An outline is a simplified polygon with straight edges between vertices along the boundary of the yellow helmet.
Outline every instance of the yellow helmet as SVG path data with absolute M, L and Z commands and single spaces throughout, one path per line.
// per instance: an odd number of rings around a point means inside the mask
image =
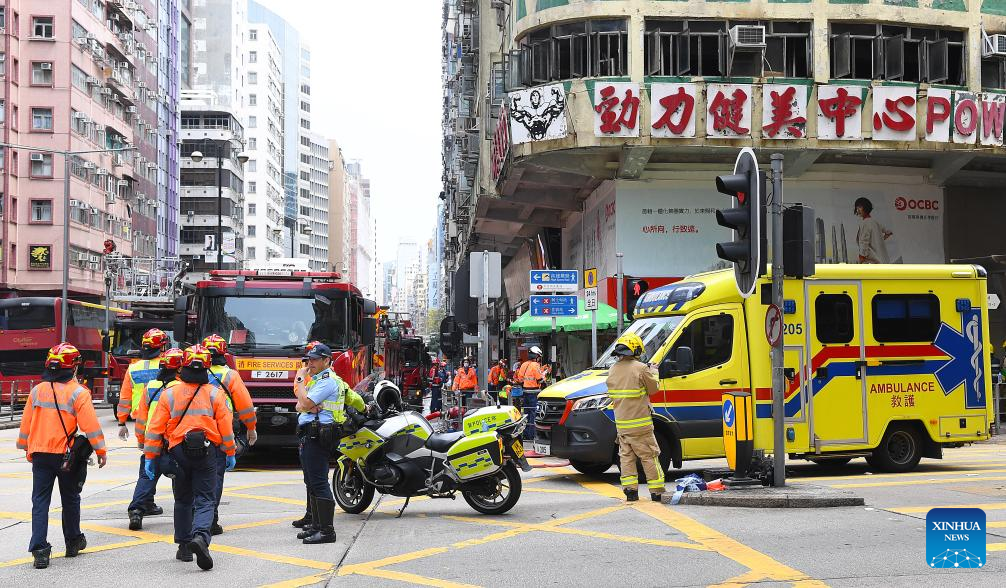
M 644 345 L 642 339 L 636 333 L 625 333 L 617 339 L 615 348 L 612 353 L 614 355 L 631 355 L 637 357 L 641 355 L 644 349 Z

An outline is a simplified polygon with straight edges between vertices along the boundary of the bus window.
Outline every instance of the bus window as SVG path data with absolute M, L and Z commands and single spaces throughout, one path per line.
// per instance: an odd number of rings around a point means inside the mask
M 678 347 L 687 346 L 693 350 L 694 368 L 696 372 L 726 363 L 731 358 L 733 342 L 733 316 L 724 314 L 698 318 L 685 327 L 671 349 L 667 357 L 674 358 Z
M 0 330 L 19 330 L 55 328 L 55 310 L 53 305 L 23 303 L 19 305 L 12 305 L 0 310 Z

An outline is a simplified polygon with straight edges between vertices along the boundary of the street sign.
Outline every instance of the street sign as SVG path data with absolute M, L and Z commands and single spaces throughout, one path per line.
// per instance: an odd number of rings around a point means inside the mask
M 579 270 L 530 270 L 529 274 L 530 282 L 530 289 L 531 293 L 561 292 L 576 292 L 579 288 Z
M 593 288 L 596 289 L 597 285 L 597 268 L 591 268 L 584 271 L 584 288 L 589 289 Z
M 589 287 L 585 289 L 584 306 L 585 310 L 590 311 L 596 311 L 598 308 L 598 289 L 595 287 Z
M 530 316 L 558 317 L 567 316 L 575 316 L 577 313 L 577 296 L 573 295 L 530 295 Z
M 485 253 L 481 252 L 470 252 L 469 291 L 470 298 L 479 298 L 483 296 L 483 278 L 485 270 L 483 264 Z M 488 297 L 492 299 L 501 298 L 501 252 L 488 252 Z
M 765 322 L 765 333 L 770 346 L 774 347 L 778 345 L 781 340 L 783 332 L 783 317 L 781 309 L 778 306 L 770 305 L 767 310 Z
M 995 310 L 999 308 L 1001 300 L 997 294 L 993 293 L 988 293 L 988 310 Z

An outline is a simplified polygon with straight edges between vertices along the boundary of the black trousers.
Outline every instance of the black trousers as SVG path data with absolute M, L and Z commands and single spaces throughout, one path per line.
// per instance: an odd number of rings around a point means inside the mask
M 308 494 L 320 499 L 334 501 L 334 495 L 331 488 L 329 478 L 329 462 L 333 453 L 332 448 L 323 446 L 319 441 L 310 439 L 304 435 L 300 435 L 300 457 L 303 473 L 304 482 L 307 488 Z

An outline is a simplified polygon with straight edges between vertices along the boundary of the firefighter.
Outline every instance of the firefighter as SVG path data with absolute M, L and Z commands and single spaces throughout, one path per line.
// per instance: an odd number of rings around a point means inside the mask
M 534 441 L 535 437 L 535 422 L 537 407 L 537 398 L 545 379 L 545 373 L 541 367 L 542 351 L 538 346 L 533 346 L 529 351 L 529 359 L 521 364 L 516 373 L 515 378 L 522 389 L 521 398 L 522 409 L 527 417 L 527 423 L 524 434 L 525 440 Z
M 143 450 L 146 425 L 149 421 L 165 388 L 176 382 L 178 371 L 182 365 L 183 351 L 177 348 L 173 348 L 166 351 L 159 360 L 160 370 L 156 378 L 148 383 L 139 403 L 134 429 L 139 449 Z M 129 529 L 134 531 L 142 529 L 142 522 L 146 512 L 144 506 L 153 503 L 157 482 L 160 477 L 160 473 L 155 466 L 155 480 L 149 480 L 142 464 L 132 500 L 128 508 L 129 518 Z
M 297 536 L 306 544 L 321 544 L 336 542 L 334 526 L 335 501 L 329 481 L 329 463 L 341 434 L 340 424 L 345 421 L 345 407 L 350 406 L 361 411 L 367 410 L 363 399 L 332 371 L 332 351 L 327 345 L 320 343 L 310 348 L 305 357 L 307 365 L 298 371 L 295 379 L 294 392 L 297 399 L 296 409 L 300 412 L 297 432 L 300 443 L 300 457 L 309 499 L 313 503 L 311 508 L 312 522 Z
M 54 483 L 58 482 L 62 506 L 62 527 L 66 548 L 65 557 L 74 558 L 86 547 L 87 541 L 80 528 L 80 495 L 86 476 L 86 464 L 74 460 L 68 444 L 79 427 L 96 454 L 99 467 L 106 466 L 106 450 L 104 438 L 94 410 L 90 392 L 77 381 L 75 373 L 81 362 L 80 352 L 70 344 L 62 343 L 49 350 L 41 377 L 42 382 L 31 390 L 23 412 L 16 448 L 26 451 L 26 457 L 32 464 L 32 533 L 29 546 L 35 569 L 48 568 L 52 548 L 47 539 L 50 502 Z
M 627 501 L 638 501 L 637 457 L 642 464 L 650 492 L 651 500 L 659 502 L 664 491 L 664 473 L 659 459 L 660 449 L 654 434 L 649 396 L 657 391 L 658 383 L 650 368 L 639 359 L 644 349 L 642 339 L 634 333 L 625 333 L 617 341 L 611 355 L 619 358 L 610 368 L 606 383 L 613 406 L 619 451 L 621 475 L 620 479 Z
M 507 367 L 507 362 L 505 358 L 500 358 L 497 364 L 492 367 L 488 375 L 488 391 L 494 401 L 498 401 L 499 393 L 506 381 L 508 372 Z
M 466 406 L 478 388 L 478 380 L 476 370 L 472 367 L 469 359 L 465 358 L 462 363 L 462 367 L 458 369 L 454 377 L 452 390 L 456 391 L 460 391 L 462 396 L 461 400 L 462 406 Z
M 236 445 L 239 449 L 245 443 L 239 429 L 242 424 L 247 431 L 247 445 L 252 447 L 257 441 L 257 417 L 250 394 L 238 371 L 228 367 L 226 360 L 227 345 L 225 340 L 217 334 L 212 334 L 203 340 L 202 345 L 212 353 L 212 364 L 208 375 L 211 384 L 216 385 L 224 390 L 228 407 L 237 414 L 240 424 L 234 423 Z M 225 469 L 221 460 L 217 468 L 218 484 L 217 488 L 213 523 L 210 529 L 213 535 L 223 534 L 223 529 L 219 522 L 219 509 L 224 483 Z M 218 457 L 223 460 L 223 454 Z
M 227 406 L 225 395 L 219 388 L 209 385 L 208 370 L 211 364 L 211 353 L 204 347 L 197 345 L 185 349 L 177 382 L 164 390 L 145 430 L 145 471 L 149 479 L 155 479 L 155 460 L 159 460 L 162 468 L 171 468 L 177 472 L 172 485 L 174 497 L 174 541 L 179 545 L 175 559 L 190 562 L 194 556 L 199 567 L 205 571 L 214 566 L 209 551 L 217 482 L 217 453 L 225 453 L 225 468 L 232 471 L 236 464 L 231 409 Z M 164 444 L 168 447 L 166 455 L 162 455 Z

